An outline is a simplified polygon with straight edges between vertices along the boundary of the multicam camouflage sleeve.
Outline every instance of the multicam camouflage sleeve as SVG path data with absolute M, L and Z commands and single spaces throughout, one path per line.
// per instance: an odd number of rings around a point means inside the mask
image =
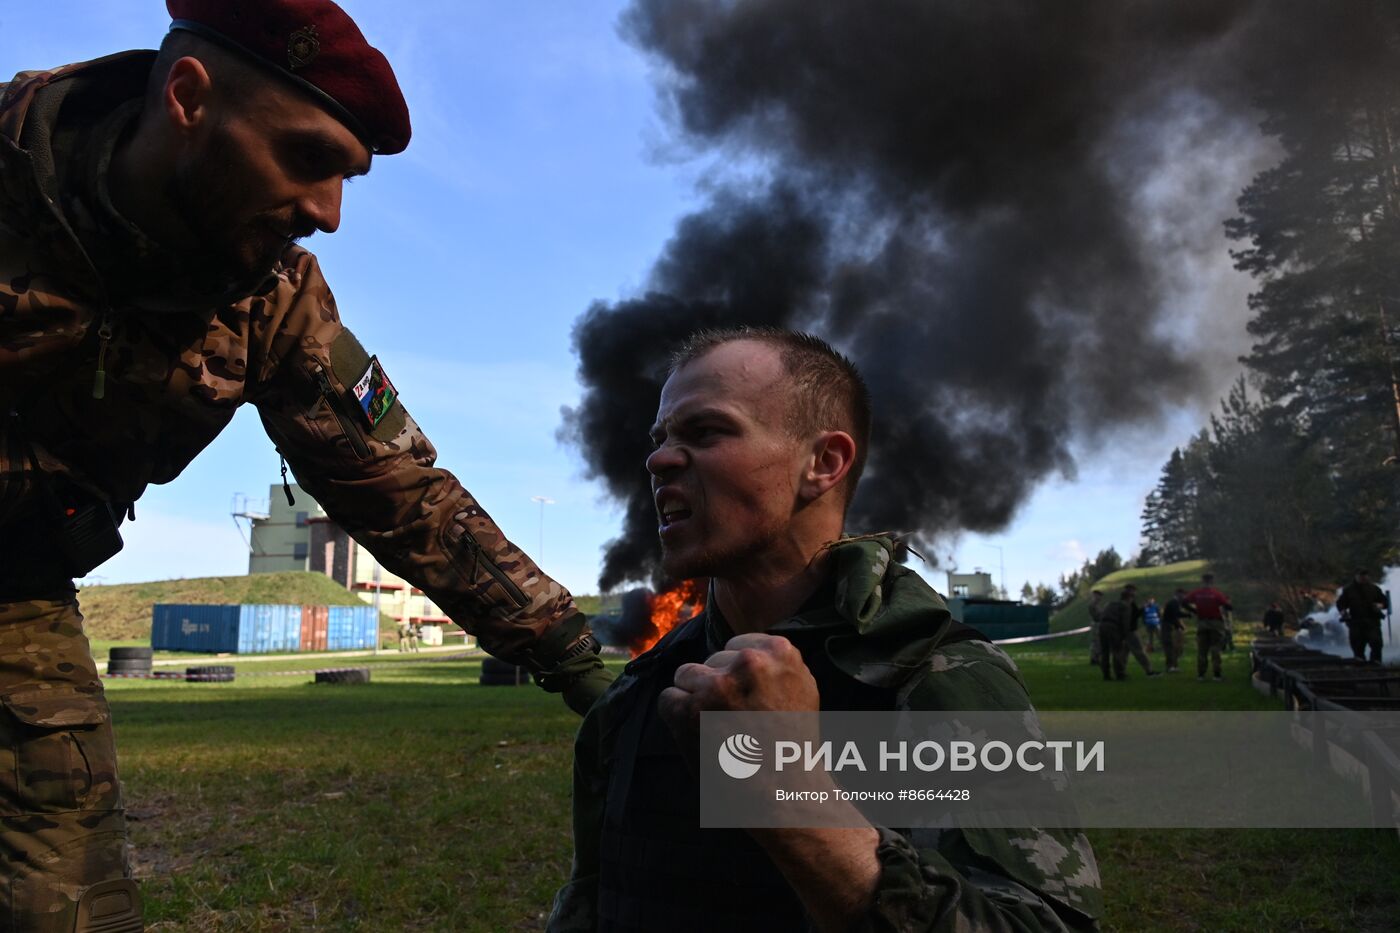
M 253 398 L 266 428 L 302 486 L 324 507 L 330 516 L 390 570 L 417 585 L 491 654 L 533 669 L 547 689 L 566 690 L 601 670 L 591 636 L 568 591 L 548 576 L 506 536 L 476 500 L 451 473 L 435 466 L 436 452 L 396 394 L 386 373 L 341 323 L 334 299 L 312 255 L 299 250 L 286 258 L 275 289 L 250 303 L 255 332 L 265 334 L 259 361 L 250 360 L 250 377 L 258 383 Z

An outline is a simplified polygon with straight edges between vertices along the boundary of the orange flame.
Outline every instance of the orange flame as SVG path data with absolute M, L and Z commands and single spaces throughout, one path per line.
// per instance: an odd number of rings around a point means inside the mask
M 647 651 L 677 625 L 698 615 L 704 608 L 706 590 L 701 581 L 686 581 L 671 589 L 649 598 L 649 629 L 632 641 L 628 648 L 634 658 Z M 691 611 L 685 611 L 688 605 Z

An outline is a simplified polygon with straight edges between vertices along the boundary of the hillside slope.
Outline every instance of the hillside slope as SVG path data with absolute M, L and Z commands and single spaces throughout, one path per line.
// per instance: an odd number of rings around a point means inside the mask
M 147 640 L 151 635 L 152 607 L 159 603 L 207 605 L 252 604 L 300 605 L 365 605 L 363 600 L 323 574 L 305 572 L 281 572 L 238 576 L 197 578 L 85 587 L 79 593 L 80 608 L 85 618 L 87 634 L 90 640 L 113 641 Z M 586 615 L 597 614 L 599 602 L 597 596 L 576 596 L 576 604 Z M 381 631 L 397 632 L 397 622 L 381 613 Z
M 1157 567 L 1126 569 L 1107 575 L 1092 587 L 1103 591 L 1106 600 L 1115 598 L 1122 586 L 1133 582 L 1138 588 L 1138 600 L 1141 604 L 1154 595 L 1159 604 L 1165 604 L 1178 586 L 1190 591 L 1200 585 L 1201 575 L 1208 570 L 1207 562 L 1198 560 L 1181 562 Z M 1248 621 L 1259 620 L 1270 599 L 1266 587 L 1256 583 L 1217 577 L 1215 585 L 1232 598 L 1236 618 Z M 1051 618 L 1051 631 L 1063 631 L 1089 625 L 1087 601 L 1077 597 Z
M 365 605 L 360 598 L 324 575 L 307 572 L 284 572 L 237 576 L 182 579 L 141 583 L 83 587 L 78 596 L 89 639 L 118 641 L 150 638 L 153 607 L 157 603 L 208 605 L 247 604 L 333 605 Z M 394 627 L 394 623 L 381 614 L 381 629 Z

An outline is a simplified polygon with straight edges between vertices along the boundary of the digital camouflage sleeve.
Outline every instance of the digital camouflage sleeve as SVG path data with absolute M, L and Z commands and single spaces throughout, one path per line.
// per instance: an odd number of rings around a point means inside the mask
M 872 908 L 860 929 L 866 931 L 1096 931 L 1103 906 L 1099 873 L 1090 843 L 1080 831 L 1060 829 L 980 829 L 930 830 L 878 827 L 881 872 Z M 939 635 L 950 617 L 943 599 L 912 571 L 890 560 L 894 542 L 882 535 L 843 542 L 835 547 L 836 615 L 844 621 L 842 629 L 830 630 L 831 611 L 821 621 L 805 613 L 770 630 L 803 641 L 802 629 L 824 628 L 817 640 L 839 670 L 869 685 L 890 688 L 895 710 L 928 711 L 953 710 L 1025 711 L 1029 730 L 1039 728 L 1020 673 L 1006 652 L 985 641 L 970 640 L 938 645 Z M 600 841 L 603 833 L 609 770 L 622 754 L 617 740 L 638 696 L 647 694 L 637 674 L 625 672 L 586 717 L 576 740 L 573 819 L 575 854 L 570 880 L 557 894 L 548 929 L 553 933 L 596 930 Z M 711 636 L 711 646 L 724 644 L 723 636 Z M 704 617 L 689 624 L 709 624 Z

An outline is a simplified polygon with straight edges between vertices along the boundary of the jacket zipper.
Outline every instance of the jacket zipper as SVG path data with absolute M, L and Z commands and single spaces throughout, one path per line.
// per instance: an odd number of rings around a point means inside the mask
M 368 459 L 370 455 L 368 446 L 353 423 L 343 409 L 340 399 L 323 367 L 316 362 L 315 374 L 321 392 L 355 453 L 361 459 Z
M 496 563 L 484 554 L 484 550 L 481 544 L 468 529 L 464 531 L 464 537 L 468 547 L 473 551 L 473 564 L 470 576 L 474 581 L 478 567 L 483 567 L 487 572 L 502 588 L 519 607 L 525 607 L 527 601 L 522 591 Z
M 98 329 L 99 343 L 92 393 L 92 398 L 100 400 L 105 397 L 105 359 L 109 342 L 112 336 L 113 330 L 111 322 L 111 313 L 109 309 L 103 310 Z

